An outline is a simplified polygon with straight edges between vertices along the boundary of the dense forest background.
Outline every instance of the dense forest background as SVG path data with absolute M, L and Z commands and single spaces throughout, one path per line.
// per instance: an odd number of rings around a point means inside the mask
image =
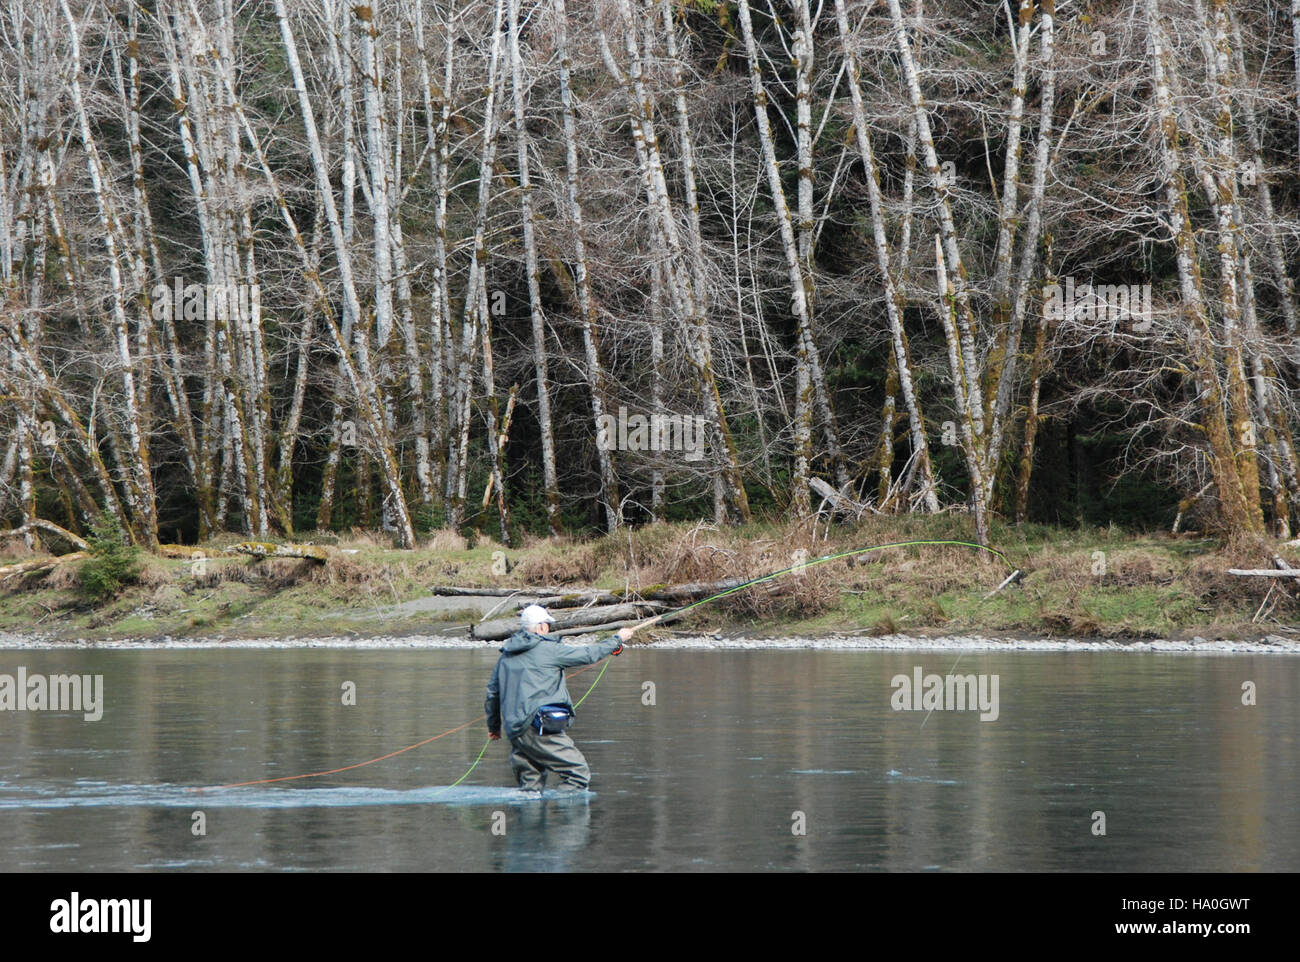
M 356 526 L 387 530 L 402 547 L 436 527 L 477 528 L 513 544 L 526 532 L 584 534 L 662 518 L 742 522 L 755 515 L 807 516 L 832 492 L 877 513 L 967 511 L 983 541 L 991 518 L 1203 531 L 1261 545 L 1299 523 L 1296 293 L 1300 6 L 1264 1 L 698 0 L 411 0 L 350 5 L 339 0 L 7 0 L 0 21 L 0 519 L 33 548 L 90 530 L 104 512 L 140 545 L 200 541 L 226 530 L 261 537 Z M 656 416 L 673 426 L 703 425 L 697 446 L 681 430 L 656 442 L 635 423 Z

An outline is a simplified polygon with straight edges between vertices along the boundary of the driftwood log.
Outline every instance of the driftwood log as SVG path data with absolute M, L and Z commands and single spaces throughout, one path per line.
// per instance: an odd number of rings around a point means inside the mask
M 537 604 L 550 609 L 584 608 L 599 605 L 609 605 L 625 603 L 636 599 L 620 593 L 604 591 L 591 591 L 560 594 L 540 597 L 532 596 L 537 599 L 526 603 Z M 525 602 L 520 602 L 518 607 L 523 607 Z
M 447 586 L 434 586 L 431 590 L 432 594 L 442 596 L 503 597 L 508 597 L 516 594 L 531 597 L 537 597 L 564 593 L 564 588 L 550 587 L 473 587 Z
M 691 583 L 654 589 L 643 593 L 644 598 L 658 601 L 683 602 L 710 595 L 746 584 L 753 578 L 734 578 L 710 583 Z
M 671 608 L 665 604 L 653 602 L 634 603 L 602 606 L 575 610 L 557 617 L 552 627 L 558 635 L 574 634 L 614 628 L 633 623 L 651 615 Z M 470 626 L 470 637 L 483 640 L 503 640 L 519 629 L 519 619 L 511 617 L 499 619 Z
M 37 572 L 46 571 L 62 564 L 83 559 L 89 556 L 85 550 L 64 555 L 38 558 L 0 567 L 0 581 Z
M 630 627 L 640 623 L 643 619 L 617 621 L 604 624 L 576 627 L 552 632 L 553 635 L 566 636 L 615 631 L 624 627 Z M 680 618 L 680 614 L 670 611 L 660 617 L 658 623 L 663 624 L 672 623 Z
M 244 542 L 224 548 L 225 553 L 250 556 L 260 560 L 268 558 L 294 558 L 310 560 L 324 564 L 328 559 L 328 550 L 324 547 L 312 545 L 280 544 L 265 542 Z

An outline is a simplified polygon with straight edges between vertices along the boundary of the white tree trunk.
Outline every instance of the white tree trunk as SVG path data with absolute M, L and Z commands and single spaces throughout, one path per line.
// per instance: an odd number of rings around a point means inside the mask
M 579 200 L 578 179 L 577 117 L 571 85 L 566 0 L 555 0 L 560 90 L 566 161 L 566 185 L 569 217 L 572 223 L 574 251 L 574 277 L 578 298 L 586 365 L 586 371 L 595 432 L 598 437 L 607 406 L 605 375 L 600 358 L 597 331 L 597 314 L 591 293 L 581 204 Z M 609 446 L 597 443 L 597 453 L 607 531 L 615 531 L 622 524 L 622 509 L 613 456 Z
M 851 48 L 849 28 L 843 0 L 835 0 L 837 23 L 849 72 L 849 90 L 853 109 L 854 129 L 866 176 L 876 257 L 884 289 L 884 304 L 890 327 L 894 366 L 908 416 L 911 445 L 921 479 L 923 501 L 928 511 L 937 512 L 939 507 L 924 421 L 915 388 L 902 319 L 903 297 L 895 284 L 891 268 L 878 170 L 871 144 L 866 114 L 861 94 L 857 61 Z M 884 427 L 890 436 L 889 450 L 892 456 L 892 421 Z
M 524 249 L 530 309 L 544 488 L 548 526 L 552 536 L 560 535 L 562 530 L 547 356 L 546 321 L 541 300 L 529 154 L 529 140 L 526 123 L 524 78 L 519 33 L 519 0 L 509 0 L 509 33 L 513 103 Z

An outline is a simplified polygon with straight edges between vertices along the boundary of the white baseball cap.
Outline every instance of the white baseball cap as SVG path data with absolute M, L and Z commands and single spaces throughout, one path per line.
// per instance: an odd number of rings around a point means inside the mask
M 525 630 L 532 631 L 541 623 L 554 624 L 554 620 L 546 609 L 538 605 L 529 605 L 520 612 L 520 617 L 522 625 Z

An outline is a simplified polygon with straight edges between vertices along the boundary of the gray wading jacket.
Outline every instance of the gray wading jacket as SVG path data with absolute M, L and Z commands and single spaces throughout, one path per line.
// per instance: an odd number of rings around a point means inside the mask
M 572 708 L 572 702 L 566 686 L 563 668 L 592 664 L 613 653 L 621 643 L 616 635 L 597 644 L 580 646 L 563 644 L 556 636 L 545 636 L 521 629 L 507 640 L 487 687 L 485 705 L 489 733 L 499 733 L 504 715 L 506 737 L 513 740 L 524 732 L 537 710 L 544 705 L 565 705 Z

